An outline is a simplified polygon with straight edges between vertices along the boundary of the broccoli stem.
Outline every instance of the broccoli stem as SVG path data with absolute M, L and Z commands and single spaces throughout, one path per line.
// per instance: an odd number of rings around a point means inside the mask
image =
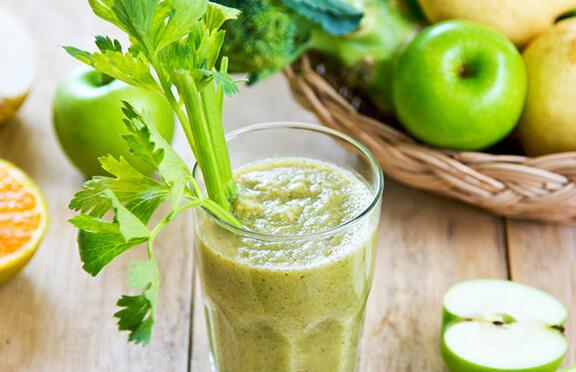
M 419 26 L 396 10 L 392 6 L 388 1 L 374 0 L 366 0 L 364 7 L 364 16 L 360 28 L 356 32 L 340 37 L 329 34 L 321 30 L 313 32 L 309 50 L 314 50 L 331 57 L 339 64 L 343 66 L 344 78 L 347 84 L 352 88 L 360 89 L 382 110 L 388 113 L 393 113 L 392 96 L 392 86 L 391 82 L 395 61 L 402 47 L 416 31 Z

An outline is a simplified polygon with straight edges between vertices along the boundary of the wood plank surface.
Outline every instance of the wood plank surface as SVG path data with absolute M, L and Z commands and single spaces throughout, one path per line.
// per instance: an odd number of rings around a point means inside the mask
M 467 278 L 507 278 L 505 250 L 501 220 L 469 207 L 434 197 L 387 181 L 385 188 L 374 284 L 368 303 L 362 349 L 360 372 L 402 372 L 445 371 L 439 347 L 442 295 L 452 285 Z M 192 364 L 192 371 L 208 371 L 208 347 L 200 297 L 197 293 L 194 314 Z
M 389 183 L 388 194 L 384 199 L 380 241 L 373 290 L 368 304 L 362 355 L 361 371 L 401 371 L 412 372 L 445 370 L 439 348 L 442 301 L 443 294 L 451 286 L 464 279 L 483 277 L 490 278 L 506 278 L 505 251 L 500 219 L 466 206 L 446 201 L 426 194 Z
M 569 313 L 568 321 L 566 325 L 566 333 L 569 344 L 569 350 L 564 365 L 569 366 L 576 365 L 576 228 L 564 226 L 543 225 L 538 223 L 515 221 L 507 221 L 507 233 L 510 262 L 510 270 L 512 279 L 540 288 L 554 295 L 568 307 Z

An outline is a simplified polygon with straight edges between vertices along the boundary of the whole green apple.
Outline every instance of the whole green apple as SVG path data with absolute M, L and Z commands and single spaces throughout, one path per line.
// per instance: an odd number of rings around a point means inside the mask
M 422 141 L 435 146 L 459 150 L 478 150 L 491 146 L 505 137 L 513 129 L 521 114 L 526 95 L 526 70 L 521 56 L 514 45 L 502 35 L 488 27 L 467 21 L 457 20 L 439 23 L 424 30 L 408 45 L 398 60 L 393 81 L 393 95 L 397 114 L 408 131 Z
M 127 132 L 123 124 L 122 101 L 127 101 L 143 114 L 149 123 L 155 126 L 159 132 L 167 141 L 171 141 L 174 133 L 174 117 L 172 109 L 166 99 L 158 94 L 130 86 L 120 81 L 109 78 L 90 68 L 82 68 L 73 72 L 59 84 L 53 104 L 53 123 L 58 138 L 66 154 L 76 167 L 87 177 L 106 174 L 100 166 L 98 158 L 107 154 L 115 156 L 123 156 L 136 168 L 147 173 L 151 171 L 145 163 L 130 154 L 122 135 Z

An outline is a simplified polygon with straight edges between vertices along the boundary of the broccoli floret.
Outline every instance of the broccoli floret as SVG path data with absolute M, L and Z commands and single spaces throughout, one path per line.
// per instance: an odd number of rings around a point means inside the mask
M 226 37 L 222 54 L 228 56 L 230 60 L 229 68 L 231 72 L 248 73 L 261 76 L 271 74 L 280 70 L 298 57 L 310 38 L 311 34 L 309 25 L 302 27 L 306 21 L 279 2 L 267 0 L 217 0 L 220 4 L 236 8 L 242 11 L 241 15 L 237 21 L 226 23 Z

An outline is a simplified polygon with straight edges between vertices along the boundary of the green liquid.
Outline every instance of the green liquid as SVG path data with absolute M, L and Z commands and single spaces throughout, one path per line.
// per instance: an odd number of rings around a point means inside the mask
M 371 284 L 376 243 L 377 214 L 337 233 L 317 238 L 264 241 L 232 234 L 204 215 L 197 225 L 197 255 L 203 287 L 211 346 L 219 372 L 335 372 L 355 370 L 365 304 Z M 351 172 L 322 162 L 298 158 L 279 158 L 252 164 L 237 170 L 235 175 L 241 194 L 234 206 L 237 215 L 250 230 L 278 235 L 298 235 L 324 231 L 351 220 L 366 208 L 373 198 L 368 186 Z

